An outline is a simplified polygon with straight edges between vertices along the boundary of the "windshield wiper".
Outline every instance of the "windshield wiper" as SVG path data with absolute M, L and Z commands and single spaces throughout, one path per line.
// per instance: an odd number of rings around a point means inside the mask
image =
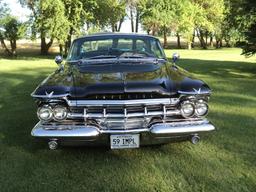
M 113 58 L 117 58 L 117 56 L 111 55 L 99 55 L 97 56 L 85 58 L 86 60 L 97 59 L 104 59 Z

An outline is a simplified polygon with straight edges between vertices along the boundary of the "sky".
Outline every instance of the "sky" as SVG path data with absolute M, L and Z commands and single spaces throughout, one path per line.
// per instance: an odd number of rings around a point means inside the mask
M 3 2 L 7 4 L 11 10 L 12 15 L 16 16 L 22 21 L 27 21 L 29 16 L 31 12 L 29 9 L 22 7 L 18 1 L 19 0 L 3 0 Z M 121 32 L 130 33 L 131 31 L 130 20 L 128 19 L 126 19 L 122 25 L 121 30 Z M 139 29 L 139 33 L 143 33 L 143 31 L 140 26 Z
M 19 0 L 3 0 L 2 2 L 7 4 L 8 6 L 11 10 L 11 14 L 18 17 L 21 21 L 25 21 L 28 20 L 28 17 L 30 13 L 31 13 L 29 9 L 21 7 L 21 6 L 18 1 Z

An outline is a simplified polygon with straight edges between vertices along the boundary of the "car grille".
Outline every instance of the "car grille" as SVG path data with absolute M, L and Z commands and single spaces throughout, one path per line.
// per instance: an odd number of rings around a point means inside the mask
M 165 105 L 161 104 L 155 105 L 148 105 L 135 104 L 131 105 L 106 105 L 100 106 L 92 105 L 80 107 L 71 107 L 71 113 L 69 114 L 69 118 L 74 119 L 80 119 L 86 122 L 94 121 L 103 129 L 130 129 L 147 127 L 151 121 L 151 120 L 156 118 L 161 119 L 171 118 L 175 116 L 180 115 L 180 112 L 175 105 Z

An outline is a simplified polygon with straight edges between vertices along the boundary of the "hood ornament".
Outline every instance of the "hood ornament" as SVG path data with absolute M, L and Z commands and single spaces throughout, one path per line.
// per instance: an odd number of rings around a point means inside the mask
M 200 94 L 201 92 L 201 88 L 198 89 L 198 90 L 194 88 L 192 89 L 197 93 L 195 94 Z
M 45 92 L 46 96 L 48 97 L 52 97 L 52 96 L 54 92 L 55 91 L 53 91 L 49 93 L 46 91 Z

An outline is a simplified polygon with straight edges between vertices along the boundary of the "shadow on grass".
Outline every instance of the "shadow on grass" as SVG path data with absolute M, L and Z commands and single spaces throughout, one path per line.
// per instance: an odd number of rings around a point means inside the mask
M 220 78 L 218 77 L 225 78 L 246 78 L 255 79 L 256 77 L 256 63 L 246 62 L 223 61 L 208 60 L 190 59 L 189 59 L 181 59 L 178 65 L 184 68 L 190 72 L 197 74 L 205 75 L 214 77 L 215 78 Z
M 40 59 L 54 59 L 56 55 L 59 55 L 56 53 L 50 53 L 47 55 L 40 55 L 39 53 L 33 52 L 23 52 L 19 54 L 15 57 L 11 57 L 4 54 L 2 54 L 1 53 L 0 58 L 8 60 L 18 60 L 16 61 L 21 60 L 27 60 L 34 61 Z
M 157 191 L 186 190 L 224 191 L 231 188 L 235 191 L 241 191 L 252 190 L 254 185 L 252 177 L 246 176 L 236 177 L 231 169 L 243 162 L 250 167 L 255 165 L 255 152 L 253 148 L 255 144 L 255 118 L 249 114 L 237 113 L 241 106 L 252 112 L 255 101 L 255 81 L 256 65 L 251 63 L 229 62 L 194 60 L 184 59 L 179 65 L 199 75 L 204 75 L 217 94 L 213 94 L 212 103 L 214 110 L 208 116 L 218 128 L 217 132 L 197 146 L 193 146 L 189 143 L 177 143 L 163 146 L 145 147 L 133 150 L 112 151 L 107 148 L 65 147 L 53 152 L 47 150 L 45 143 L 35 142 L 30 135 L 30 131 L 37 121 L 36 114 L 36 107 L 30 95 L 34 89 L 51 71 L 47 68 L 40 68 L 40 71 L 24 68 L 18 73 L 1 73 L 0 80 L 5 83 L 0 83 L 3 89 L 0 95 L 0 137 L 6 148 L 12 147 L 21 148 L 32 157 L 25 157 L 20 154 L 17 160 L 22 162 L 23 158 L 30 160 L 23 163 L 22 171 L 17 173 L 14 177 L 23 178 L 26 174 L 26 189 L 33 189 L 33 191 L 43 191 L 53 186 L 60 191 L 79 191 L 83 190 L 96 191 L 104 191 L 108 189 L 112 191 Z M 11 186 L 8 181 L 3 184 L 3 189 L 19 189 L 19 183 Z M 44 178 L 44 182 L 37 184 L 41 187 L 36 188 L 31 181 L 35 181 Z M 224 153 L 229 153 L 235 159 L 229 159 L 225 156 L 217 156 Z M 8 176 L 8 166 L 5 171 L 8 177 L 14 176 L 11 172 Z M 222 87 L 217 83 L 222 81 Z M 231 71 L 236 71 L 239 75 L 235 74 Z M 235 109 L 225 111 L 225 108 L 230 109 Z

